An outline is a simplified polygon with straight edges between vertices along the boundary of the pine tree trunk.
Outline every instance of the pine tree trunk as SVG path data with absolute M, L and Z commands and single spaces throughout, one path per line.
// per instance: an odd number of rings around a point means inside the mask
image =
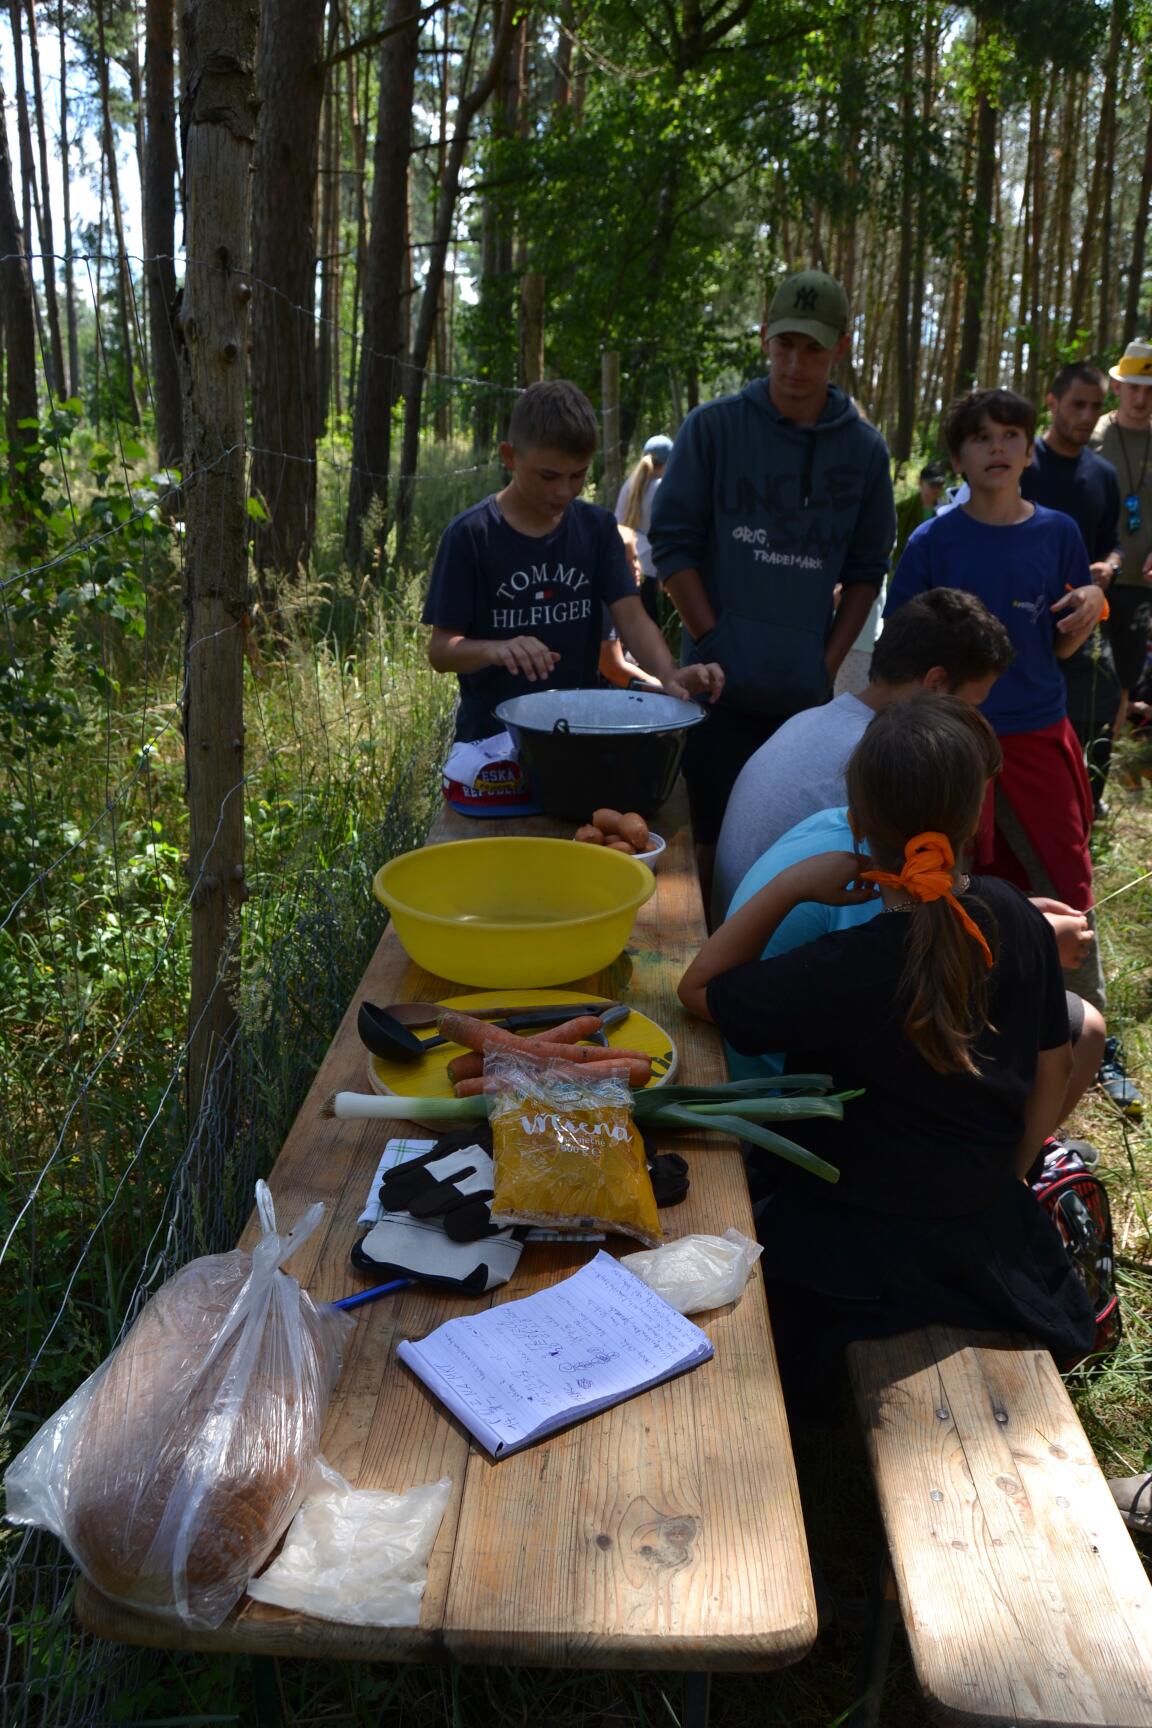
M 353 263 L 353 284 L 351 318 L 351 336 L 347 392 L 348 401 L 354 404 L 360 368 L 359 339 L 362 325 L 361 306 L 367 289 L 365 281 L 369 248 L 369 211 L 366 166 L 366 142 L 369 132 L 371 87 L 368 79 L 364 78 L 364 97 L 362 108 L 358 98 L 360 79 L 355 59 L 348 61 L 347 95 L 349 123 L 353 145 L 354 173 L 354 193 L 356 200 L 357 243 Z M 403 244 L 406 258 L 409 233 L 405 204 Z M 342 385 L 338 376 L 336 411 L 341 412 L 339 395 Z M 380 118 L 377 125 L 386 123 Z
M 1143 163 L 1138 197 L 1134 217 L 1122 339 L 1125 346 L 1133 340 L 1141 307 L 1150 201 L 1152 201 L 1152 109 L 1151 107 L 1145 137 Z
M 174 88 L 174 29 L 173 0 L 146 0 L 145 29 L 145 149 L 141 167 L 146 296 L 152 354 L 150 370 L 159 462 L 165 468 L 180 468 L 182 460 L 182 404 L 173 320 L 176 312 L 175 239 L 177 160 Z
M 916 381 L 912 357 L 912 326 L 920 321 L 920 305 L 912 301 L 913 249 L 915 244 L 914 197 L 916 176 L 915 51 L 915 11 L 907 4 L 903 13 L 901 55 L 900 233 L 895 291 L 895 330 L 897 383 L 896 430 L 891 453 L 896 464 L 902 468 L 910 458 L 914 433 Z
M 1113 0 L 1103 107 L 1100 119 L 1101 190 L 1102 200 L 1100 235 L 1099 305 L 1097 323 L 1097 351 L 1102 352 L 1109 346 L 1114 306 L 1116 302 L 1113 221 L 1113 190 L 1117 121 L 1117 86 L 1120 51 L 1127 20 L 1127 0 Z
M 516 282 L 514 252 L 515 228 L 515 206 L 508 189 L 498 186 L 485 192 L 482 208 L 482 272 L 479 286 L 481 343 L 478 352 L 479 374 L 493 386 L 478 398 L 476 417 L 476 444 L 481 451 L 491 451 L 503 437 L 509 410 L 510 392 L 515 385 L 505 335 L 515 315 Z M 501 75 L 498 100 L 493 104 L 489 132 L 495 141 L 516 137 L 519 128 L 522 57 L 513 46 L 506 59 Z
M 68 373 L 72 392 L 78 394 L 81 388 L 74 272 L 74 247 L 72 231 L 70 179 L 71 171 L 71 142 L 69 132 L 69 118 L 64 0 L 58 0 L 57 23 L 59 50 L 60 125 L 60 151 L 63 204 L 64 244 L 64 284 L 68 355 Z
M 1055 224 L 1055 245 L 1048 248 L 1049 270 L 1045 286 L 1045 301 L 1050 310 L 1050 337 L 1045 358 L 1045 370 L 1050 369 L 1055 359 L 1055 331 L 1063 329 L 1070 307 L 1070 290 L 1068 279 L 1071 255 L 1072 207 L 1075 190 L 1081 117 L 1088 75 L 1068 80 L 1060 127 L 1060 158 L 1057 178 Z
M 469 140 L 472 121 L 491 95 L 513 42 L 517 0 L 503 0 L 487 69 L 472 89 L 459 95 L 454 120 L 454 128 L 441 186 L 426 275 L 414 334 L 406 392 L 400 477 L 397 490 L 396 517 L 398 555 L 403 555 L 411 516 L 412 495 L 419 455 L 419 440 L 424 378 L 455 214 L 461 171 Z
M 1068 324 L 1068 335 L 1073 341 L 1092 318 L 1091 289 L 1096 276 L 1105 201 L 1104 179 L 1107 165 L 1110 118 L 1114 113 L 1117 69 L 1123 6 L 1120 0 L 1113 0 L 1103 93 L 1101 98 L 1091 179 L 1087 199 L 1084 230 L 1074 282 Z
M 927 240 L 926 211 L 915 224 L 914 268 L 910 303 L 912 311 L 910 362 L 913 380 L 919 379 L 921 368 L 923 320 L 922 313 L 925 299 Z M 931 0 L 925 8 L 922 48 L 921 100 L 920 113 L 922 134 L 926 136 L 936 100 L 935 85 L 939 22 Z M 921 200 L 932 195 L 921 190 Z
M 983 323 L 983 310 L 992 232 L 994 193 L 997 163 L 996 155 L 999 111 L 988 84 L 991 74 L 980 65 L 981 50 L 987 39 L 983 22 L 978 18 L 976 36 L 977 75 L 979 82 L 975 122 L 975 159 L 973 187 L 965 249 L 965 281 L 962 324 L 955 376 L 955 391 L 959 394 L 971 388 L 977 372 Z
M 1028 136 L 1023 188 L 1023 198 L 1019 226 L 1022 237 L 1021 262 L 1016 314 L 1016 328 L 1013 349 L 1013 388 L 1019 393 L 1028 394 L 1025 388 L 1026 366 L 1025 349 L 1030 355 L 1035 349 L 1035 333 L 1029 331 L 1029 314 L 1034 294 L 1031 271 L 1033 266 L 1037 190 L 1042 171 L 1039 154 L 1040 94 L 1038 86 L 1034 86 L 1030 95 Z
M 316 431 L 318 439 L 327 428 L 332 384 L 340 373 L 339 332 L 340 265 L 339 248 L 340 216 L 340 79 L 338 69 L 331 67 L 327 73 L 322 125 L 320 189 L 319 247 L 320 320 L 316 356 Z M 326 56 L 329 61 L 335 49 L 340 15 L 339 8 L 334 6 L 330 13 L 330 25 Z
M 132 287 L 125 241 L 114 128 L 111 113 L 109 67 L 106 43 L 103 0 L 96 0 L 95 15 L 97 29 L 99 90 L 102 121 L 102 142 L 117 249 L 117 300 L 123 361 L 123 382 L 128 416 L 132 425 L 139 426 L 140 416 L 135 384 L 134 341 L 132 331 Z
M 19 496 L 20 474 L 28 446 L 35 440 L 35 429 L 21 426 L 21 421 L 37 421 L 39 410 L 37 394 L 37 345 L 32 284 L 15 199 L 2 87 L 0 91 L 0 308 L 2 315 L 6 371 L 5 423 L 8 466 L 15 498 Z
M 557 43 L 553 59 L 553 79 L 551 105 L 554 114 L 559 114 L 569 107 L 572 97 L 573 31 L 575 23 L 575 11 L 573 0 L 562 0 L 559 13 Z
M 228 1120 L 228 1099 L 220 1097 L 221 1059 L 234 1040 L 239 959 L 238 913 L 245 897 L 243 669 L 248 596 L 245 482 L 245 375 L 249 197 L 257 110 L 254 85 L 258 16 L 258 0 L 187 0 L 182 16 L 188 260 L 180 326 L 187 471 L 183 486 L 186 509 L 185 602 L 187 615 L 184 726 L 189 817 L 189 878 L 191 886 L 191 965 L 188 1085 L 193 1120 L 212 1103 Z
M 253 282 L 251 373 L 253 455 L 251 485 L 266 514 L 253 534 L 257 570 L 288 578 L 307 565 L 314 540 L 316 492 L 315 328 L 314 319 L 316 248 L 314 221 L 320 115 L 324 85 L 322 50 L 325 0 L 263 0 L 257 78 L 260 121 L 253 164 L 252 267 Z
M 31 263 L 36 242 L 34 224 L 40 229 L 40 203 L 32 147 L 28 100 L 25 80 L 21 20 L 22 11 L 20 0 L 10 0 L 9 11 L 15 79 L 17 133 L 20 156 L 20 176 L 22 199 L 21 229 L 25 251 L 25 258 L 33 288 L 33 309 L 39 354 L 44 354 L 41 307 L 35 284 Z M 51 354 L 45 356 L 42 362 L 50 397 L 55 391 L 55 384 L 51 374 Z
M 370 237 L 364 262 L 363 336 L 355 399 L 352 458 L 345 537 L 345 558 L 355 569 L 363 566 L 372 549 L 365 541 L 365 518 L 375 499 L 381 512 L 387 510 L 392 410 L 402 392 L 401 368 L 406 349 L 407 323 L 404 294 L 407 247 L 407 189 L 411 142 L 411 117 L 420 26 L 414 21 L 386 37 L 381 49 L 379 114 L 374 155 Z M 413 19 L 410 0 L 389 0 L 385 23 L 390 25 Z
M 68 376 L 65 368 L 56 281 L 56 249 L 53 229 L 46 128 L 38 40 L 33 0 L 26 0 L 26 17 L 37 132 L 40 174 L 41 215 L 40 238 L 43 257 L 42 266 L 54 389 L 60 398 L 69 396 Z
M 1038 122 L 1036 130 L 1030 231 L 1028 236 L 1030 297 L 1024 308 L 1023 317 L 1030 330 L 1027 364 L 1023 382 L 1024 393 L 1030 400 L 1037 401 L 1043 378 L 1042 370 L 1049 343 L 1049 307 L 1044 295 L 1043 271 L 1045 254 L 1048 247 L 1049 206 L 1048 164 L 1050 153 L 1051 124 L 1055 105 L 1055 87 L 1050 84 L 1043 106 L 1036 97 Z

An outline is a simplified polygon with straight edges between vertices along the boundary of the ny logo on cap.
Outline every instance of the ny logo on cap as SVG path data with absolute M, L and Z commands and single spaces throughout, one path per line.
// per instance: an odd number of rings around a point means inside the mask
M 808 286 L 796 290 L 794 302 L 795 308 L 807 311 L 815 310 L 817 303 L 817 290 Z

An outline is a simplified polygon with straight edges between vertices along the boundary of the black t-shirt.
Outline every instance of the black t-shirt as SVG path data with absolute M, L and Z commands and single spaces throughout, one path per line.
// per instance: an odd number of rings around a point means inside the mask
M 1091 563 L 1103 561 L 1117 547 L 1117 525 L 1120 512 L 1120 493 L 1116 470 L 1113 464 L 1086 447 L 1071 459 L 1050 449 L 1042 437 L 1035 441 L 1032 461 L 1021 475 L 1021 491 L 1024 498 L 1071 516 L 1080 528 Z
M 501 728 L 492 711 L 501 701 L 536 690 L 595 688 L 603 629 L 603 607 L 637 592 L 614 517 L 608 511 L 578 499 L 569 505 L 555 531 L 542 537 L 524 535 L 506 522 L 492 496 L 455 518 L 441 536 L 422 622 L 480 640 L 504 640 L 523 635 L 534 635 L 562 656 L 548 680 L 532 682 L 499 666 L 460 675 L 461 699 L 455 737 L 468 742 L 492 735 Z
M 998 1197 L 1011 1175 L 1039 1052 L 1068 1042 L 1066 995 L 1054 935 L 1043 917 L 1016 888 L 995 878 L 976 878 L 962 903 L 987 932 L 992 919 L 999 932 L 999 952 L 989 987 L 989 1024 L 976 1044 L 980 1077 L 934 1072 L 906 1038 L 900 988 L 910 915 L 894 912 L 772 958 L 746 963 L 711 981 L 707 1006 L 728 1041 L 745 1055 L 787 1049 L 787 1071 L 832 1074 L 837 1090 L 865 1088 L 864 1097 L 846 1102 L 843 1121 L 791 1121 L 780 1130 L 841 1170 L 835 1188 L 789 1165 L 784 1184 L 799 1184 L 809 1196 L 900 1217 L 957 1218 L 975 1213 Z

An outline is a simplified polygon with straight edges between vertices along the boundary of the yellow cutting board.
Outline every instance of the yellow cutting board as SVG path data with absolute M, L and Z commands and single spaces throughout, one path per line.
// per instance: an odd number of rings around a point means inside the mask
M 463 1047 L 454 1043 L 441 1044 L 418 1061 L 402 1062 L 368 1055 L 368 1079 L 376 1093 L 423 1097 L 454 1097 L 454 1088 L 446 1073 L 447 1062 L 463 1052 Z M 606 1029 L 609 1046 L 640 1051 L 652 1058 L 652 1078 L 648 1086 L 658 1086 L 673 1080 L 678 1064 L 677 1052 L 670 1033 L 634 1008 L 626 1019 Z M 466 1012 L 497 1004 L 527 1009 L 546 1003 L 612 1001 L 580 992 L 549 988 L 476 992 L 444 1000 L 442 1007 Z

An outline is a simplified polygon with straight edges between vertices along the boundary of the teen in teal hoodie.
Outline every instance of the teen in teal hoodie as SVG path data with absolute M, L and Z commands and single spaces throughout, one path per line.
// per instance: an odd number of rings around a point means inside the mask
M 695 409 L 682 426 L 654 506 L 651 541 L 659 576 L 665 582 L 685 568 L 697 568 L 716 616 L 716 627 L 697 643 L 685 632 L 683 661 L 719 660 L 727 675 L 721 705 L 753 715 L 782 718 L 827 700 L 835 670 L 826 661 L 836 586 L 865 585 L 874 599 L 886 575 L 896 530 L 886 444 L 841 390 L 829 384 L 825 408 L 816 424 L 802 427 L 785 418 L 772 403 L 768 379 L 759 379 L 740 392 Z
M 684 764 L 700 867 L 706 876 L 729 794 L 742 766 L 786 717 L 829 700 L 836 671 L 887 574 L 895 532 L 895 510 L 886 444 L 839 388 L 827 383 L 825 404 L 811 424 L 796 423 L 775 404 L 769 376 L 691 412 L 679 433 L 654 505 L 650 541 L 658 574 L 679 606 L 677 573 L 696 571 L 715 625 L 694 638 L 686 620 L 681 662 L 718 661 L 725 671 L 725 692 L 690 742 Z M 833 593 L 839 584 L 843 595 L 838 616 Z

